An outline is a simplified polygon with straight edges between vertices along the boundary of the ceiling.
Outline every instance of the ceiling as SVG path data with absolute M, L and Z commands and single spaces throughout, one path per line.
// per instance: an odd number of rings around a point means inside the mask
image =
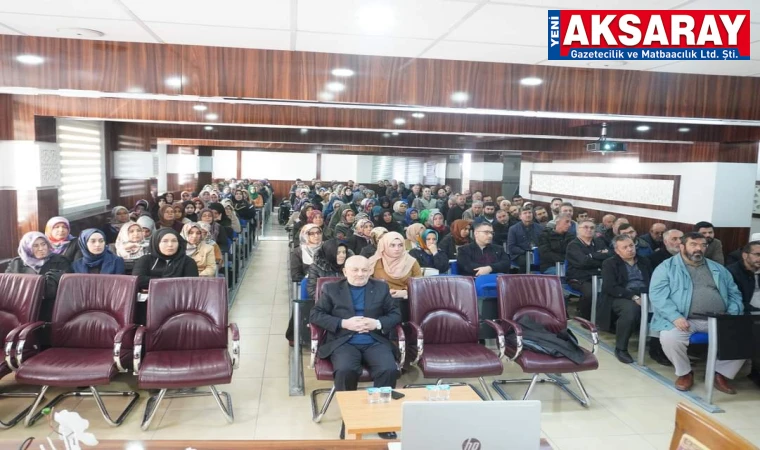
M 624 0 L 224 0 L 207 1 L 195 0 L 8 0 L 0 3 L 0 33 L 67 38 L 78 37 L 72 29 L 89 29 L 105 33 L 100 37 L 85 37 L 89 39 L 302 51 L 543 65 L 551 65 L 721 75 L 760 76 L 760 3 L 756 0 L 722 0 L 719 5 L 724 9 L 749 9 L 754 20 L 751 25 L 752 61 L 633 61 L 621 62 L 547 61 L 547 9 L 715 9 L 715 0 L 639 0 L 634 7 Z

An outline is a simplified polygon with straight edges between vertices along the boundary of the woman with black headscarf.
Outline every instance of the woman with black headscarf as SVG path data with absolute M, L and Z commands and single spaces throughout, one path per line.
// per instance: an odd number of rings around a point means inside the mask
M 110 274 L 121 275 L 125 274 L 125 264 L 124 259 L 112 253 L 108 248 L 104 233 L 100 230 L 92 228 L 83 231 L 78 238 L 78 246 L 83 256 L 72 263 L 72 268 L 75 273 L 106 274 Z
M 196 212 L 196 208 L 194 203 L 190 200 L 182 202 L 182 207 L 184 211 L 184 216 L 191 222 L 198 222 L 198 216 Z
M 346 260 L 350 257 L 354 255 L 347 245 L 336 240 L 331 240 L 322 244 L 321 248 L 315 252 L 313 263 L 309 266 L 307 287 L 308 299 L 314 299 L 316 291 L 317 281 L 320 277 L 343 277 L 343 268 Z
M 151 254 L 143 256 L 136 261 L 132 274 L 138 277 L 138 288 L 143 289 L 148 288 L 151 279 L 158 278 L 199 277 L 198 266 L 192 258 L 186 255 L 186 241 L 172 228 L 161 228 L 152 235 L 150 243 Z
M 385 228 L 390 232 L 397 232 L 400 234 L 404 232 L 403 227 L 399 223 L 394 220 L 394 214 L 389 210 L 383 210 L 381 217 L 380 222 L 375 224 L 376 226 Z
M 127 208 L 122 206 L 117 206 L 112 209 L 110 221 L 102 227 L 102 230 L 106 240 L 106 244 L 111 244 L 115 243 L 121 227 L 129 221 L 129 212 Z

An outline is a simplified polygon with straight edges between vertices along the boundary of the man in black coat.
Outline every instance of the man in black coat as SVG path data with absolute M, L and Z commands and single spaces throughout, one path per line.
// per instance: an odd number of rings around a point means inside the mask
M 607 245 L 601 238 L 594 238 L 595 224 L 589 219 L 579 221 L 577 228 L 577 238 L 569 243 L 566 250 L 567 266 L 566 277 L 570 286 L 574 289 L 579 290 L 582 294 L 579 304 L 579 313 L 580 317 L 590 320 L 592 304 L 592 277 L 596 275 L 601 276 L 601 267 L 603 262 L 611 256 Z
M 456 202 L 454 206 L 450 208 L 447 214 L 446 219 L 447 225 L 451 226 L 455 220 L 462 219 L 464 212 L 466 208 L 466 197 L 462 194 L 458 194 L 456 197 Z
M 745 311 L 753 312 L 760 311 L 760 241 L 753 241 L 744 246 L 741 251 L 741 260 L 731 264 L 726 267 L 731 274 L 738 288 L 742 295 Z M 753 359 L 751 373 L 747 376 L 760 388 L 760 361 Z
M 324 285 L 317 301 L 310 314 L 310 322 L 327 331 L 326 340 L 319 348 L 317 357 L 324 359 L 330 358 L 334 369 L 334 383 L 337 391 L 345 391 L 356 390 L 363 364 L 368 366 L 375 387 L 395 387 L 400 372 L 394 356 L 394 348 L 387 336 L 401 320 L 400 309 L 391 296 L 388 285 L 381 281 L 369 279 L 372 273 L 368 259 L 361 256 L 353 256 L 347 259 L 343 270 L 347 279 Z M 392 438 L 394 433 L 380 433 L 381 437 Z
M 616 332 L 616 344 L 615 355 L 619 361 L 628 365 L 634 361 L 628 351 L 628 345 L 631 335 L 640 327 L 641 306 L 641 294 L 648 292 L 652 271 L 651 265 L 646 257 L 637 257 L 635 244 L 630 237 L 622 234 L 613 238 L 614 256 L 604 261 L 602 265 L 602 295 L 598 304 L 597 317 L 597 324 L 602 329 L 608 331 L 613 328 L 613 315 L 617 319 L 615 328 Z
M 553 229 L 545 228 L 539 237 L 538 244 L 539 253 L 540 269 L 543 273 L 552 274 L 557 274 L 555 269 L 557 261 L 564 264 L 566 257 L 566 250 L 569 243 L 575 238 L 575 234 L 570 232 L 571 220 L 571 216 L 564 214 L 560 214 L 555 219 L 555 225 Z
M 473 233 L 476 241 L 460 247 L 457 253 L 457 259 L 459 274 L 466 276 L 476 276 L 485 275 L 493 273 L 509 273 L 511 264 L 508 254 L 504 251 L 503 247 L 492 244 L 493 236 L 493 227 L 488 222 L 473 223 Z

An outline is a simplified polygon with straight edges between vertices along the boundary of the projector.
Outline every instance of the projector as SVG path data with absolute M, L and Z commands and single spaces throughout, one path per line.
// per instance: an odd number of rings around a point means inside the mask
M 611 152 L 626 152 L 626 144 L 623 142 L 614 141 L 602 139 L 596 142 L 586 144 L 586 148 L 587 152 L 598 152 L 602 153 Z

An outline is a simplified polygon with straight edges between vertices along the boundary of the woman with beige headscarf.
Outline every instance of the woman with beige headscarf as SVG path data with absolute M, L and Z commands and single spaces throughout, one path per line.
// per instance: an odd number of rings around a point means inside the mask
M 404 250 L 404 239 L 402 235 L 396 232 L 389 232 L 384 235 L 378 243 L 377 250 L 374 256 L 370 258 L 370 266 L 373 271 L 373 278 L 384 280 L 389 284 L 391 296 L 395 298 L 408 298 L 407 285 L 410 278 L 423 276 L 419 263 Z
M 186 250 L 186 255 L 192 258 L 196 263 L 200 277 L 215 277 L 217 270 L 216 260 L 214 247 L 206 243 L 203 238 L 204 230 L 196 223 L 192 222 L 184 225 L 180 236 L 187 241 Z

